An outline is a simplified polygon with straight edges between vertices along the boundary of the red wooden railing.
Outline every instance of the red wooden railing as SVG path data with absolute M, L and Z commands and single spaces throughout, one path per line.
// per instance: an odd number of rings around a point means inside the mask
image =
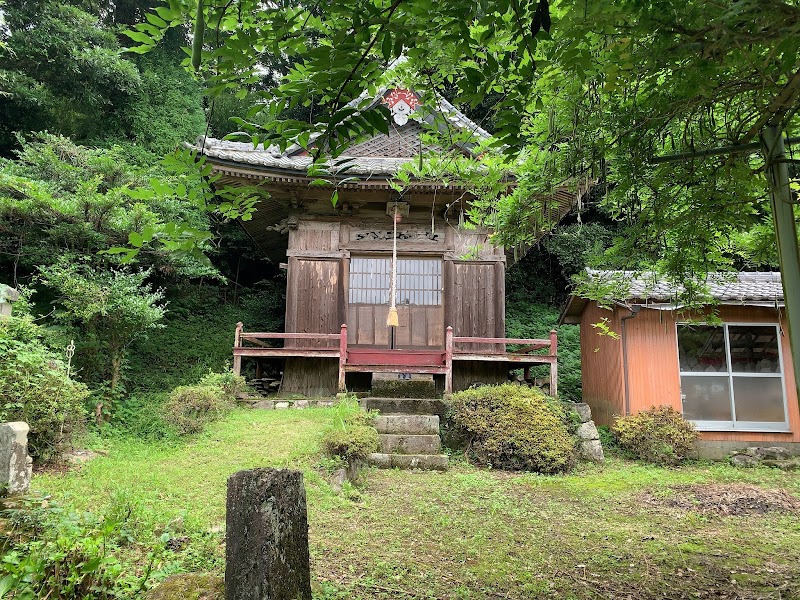
M 529 379 L 530 364 L 550 364 L 550 395 L 557 396 L 557 333 L 552 329 L 549 339 L 527 339 L 454 336 L 452 327 L 447 327 L 444 353 L 426 352 L 430 361 L 438 363 L 421 366 L 408 358 L 415 358 L 421 352 L 413 350 L 381 350 L 357 348 L 348 349 L 347 340 L 347 325 L 343 323 L 339 333 L 244 333 L 242 322 L 236 325 L 233 352 L 233 369 L 235 374 L 240 375 L 242 356 L 309 357 L 338 358 L 339 365 L 338 382 L 338 391 L 346 392 L 345 375 L 347 371 L 370 371 L 370 365 L 386 369 L 392 366 L 407 368 L 410 373 L 420 369 L 433 373 L 445 373 L 445 393 L 452 393 L 453 360 L 521 363 L 525 371 L 525 378 Z M 279 347 L 271 346 L 263 340 L 308 340 L 311 344 L 308 348 L 298 345 Z M 315 345 L 320 342 L 338 340 L 338 348 Z M 474 350 L 475 345 L 490 345 L 493 351 Z M 521 345 L 518 349 L 506 351 L 506 345 Z M 547 354 L 531 354 L 541 349 L 547 349 Z

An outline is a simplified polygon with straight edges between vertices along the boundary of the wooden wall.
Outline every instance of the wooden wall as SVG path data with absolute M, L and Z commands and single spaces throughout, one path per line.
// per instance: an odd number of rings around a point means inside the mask
M 590 405 L 595 423 L 599 425 L 612 425 L 614 417 L 623 413 L 624 403 L 622 353 L 621 339 L 602 334 L 599 328 L 592 327 L 592 324 L 606 322 L 612 332 L 619 336 L 621 327 L 619 310 L 611 310 L 600 308 L 595 302 L 590 302 L 585 308 L 581 318 L 580 337 L 583 401 Z
M 666 403 L 681 412 L 680 380 L 678 359 L 676 322 L 691 319 L 703 319 L 703 314 L 642 309 L 636 317 L 627 320 L 629 408 L 632 413 Z M 624 412 L 624 382 L 621 341 L 599 335 L 591 325 L 608 316 L 611 329 L 621 334 L 620 317 L 630 315 L 629 311 L 618 307 L 613 311 L 599 309 L 595 303 L 588 303 L 581 318 L 581 352 L 584 401 L 591 405 L 596 423 L 611 425 L 614 416 Z M 788 338 L 784 333 L 781 344 L 789 421 L 791 433 L 763 432 L 701 432 L 701 439 L 711 441 L 800 442 L 800 412 Z M 771 308 L 739 306 L 720 306 L 717 315 L 725 322 L 779 323 L 777 312 Z M 786 328 L 785 319 L 780 319 L 781 327 Z
M 487 262 L 447 261 L 445 265 L 445 287 L 447 291 L 445 301 L 445 322 L 453 327 L 455 336 L 495 337 L 505 337 L 505 322 L 504 267 L 503 262 Z M 491 346 L 472 344 L 471 348 L 461 344 L 460 349 L 478 351 L 493 350 Z
M 343 288 L 340 284 L 343 278 L 341 260 L 309 259 L 289 258 L 289 275 L 287 283 L 286 329 L 290 332 L 317 333 L 338 333 L 344 318 Z M 337 347 L 339 343 L 334 340 L 298 340 L 296 344 L 305 347 Z

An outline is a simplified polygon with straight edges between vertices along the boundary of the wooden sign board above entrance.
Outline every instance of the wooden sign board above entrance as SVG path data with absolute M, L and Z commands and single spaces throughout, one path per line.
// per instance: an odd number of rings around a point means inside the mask
M 437 230 L 432 231 L 428 228 L 418 227 L 402 227 L 397 230 L 397 238 L 398 242 L 426 242 L 434 244 L 444 242 L 444 235 L 443 231 Z M 386 230 L 379 228 L 372 229 L 353 229 L 350 233 L 350 243 L 367 242 L 375 242 L 392 241 L 393 230 Z

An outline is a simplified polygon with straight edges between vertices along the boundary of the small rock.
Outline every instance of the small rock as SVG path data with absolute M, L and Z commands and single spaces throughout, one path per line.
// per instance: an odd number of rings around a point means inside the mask
M 741 454 L 735 455 L 730 458 L 730 462 L 732 466 L 743 468 L 749 468 L 757 466 L 760 464 L 760 460 L 756 457 L 748 453 L 749 454 Z
M 345 481 L 347 481 L 347 476 L 346 471 L 343 467 L 333 472 L 330 478 L 330 484 L 332 488 L 336 493 L 340 492 Z
M 787 449 L 780 447 L 763 447 L 758 449 L 758 456 L 763 459 L 776 460 L 788 460 L 791 456 L 789 451 Z
M 322 401 L 322 400 L 318 402 L 318 407 L 331 407 L 335 404 L 334 403 L 333 401 Z
M 184 530 L 184 519 L 182 516 L 178 516 L 169 521 L 166 527 L 167 531 L 174 533 L 182 533 Z
M 780 469 L 786 471 L 795 471 L 800 470 L 800 459 L 788 460 L 784 460 L 764 459 L 761 463 L 762 465 Z
M 591 421 L 584 423 L 578 428 L 577 433 L 578 438 L 582 440 L 599 440 L 599 433 L 593 421 Z
M 598 438 L 595 440 L 585 440 L 581 442 L 579 452 L 581 457 L 585 460 L 600 463 L 604 462 L 604 455 L 601 443 Z
M 188 544 L 190 540 L 188 536 L 183 536 L 179 537 L 170 538 L 165 545 L 166 549 L 175 552 L 179 552 L 185 548 Z
M 162 583 L 145 595 L 145 600 L 185 600 L 189 598 L 200 600 L 218 600 L 224 597 L 224 581 L 222 577 L 208 574 L 184 573 L 167 577 Z
M 98 453 L 90 450 L 76 450 L 63 454 L 62 457 L 64 461 L 72 465 L 81 465 L 92 460 L 98 456 Z
M 289 402 L 277 402 L 273 405 L 275 409 L 287 409 L 291 406 Z
M 274 409 L 275 405 L 274 401 L 268 400 L 261 400 L 251 405 L 251 408 L 255 409 L 270 410 Z
M 293 407 L 297 409 L 305 409 L 309 407 L 309 401 L 307 400 L 298 400 L 294 402 L 294 406 Z

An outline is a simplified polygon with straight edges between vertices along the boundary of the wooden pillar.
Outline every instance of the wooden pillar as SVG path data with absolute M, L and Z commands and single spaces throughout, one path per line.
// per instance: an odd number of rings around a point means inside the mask
M 453 326 L 448 326 L 446 330 L 445 361 L 446 368 L 445 379 L 445 394 L 452 394 L 453 390 Z
M 550 364 L 550 395 L 555 398 L 558 396 L 557 383 L 558 375 L 557 352 L 557 330 L 551 330 L 550 335 L 550 354 L 552 358 L 552 362 Z
M 234 346 L 233 369 L 234 375 L 239 376 L 241 373 L 241 356 L 236 355 L 237 349 L 241 347 L 241 334 L 243 330 L 243 322 L 238 322 L 235 329 Z
M 346 389 L 345 376 L 346 375 L 345 368 L 347 356 L 347 324 L 342 324 L 341 326 L 339 346 L 339 358 L 338 381 L 338 392 L 343 393 L 347 391 Z

